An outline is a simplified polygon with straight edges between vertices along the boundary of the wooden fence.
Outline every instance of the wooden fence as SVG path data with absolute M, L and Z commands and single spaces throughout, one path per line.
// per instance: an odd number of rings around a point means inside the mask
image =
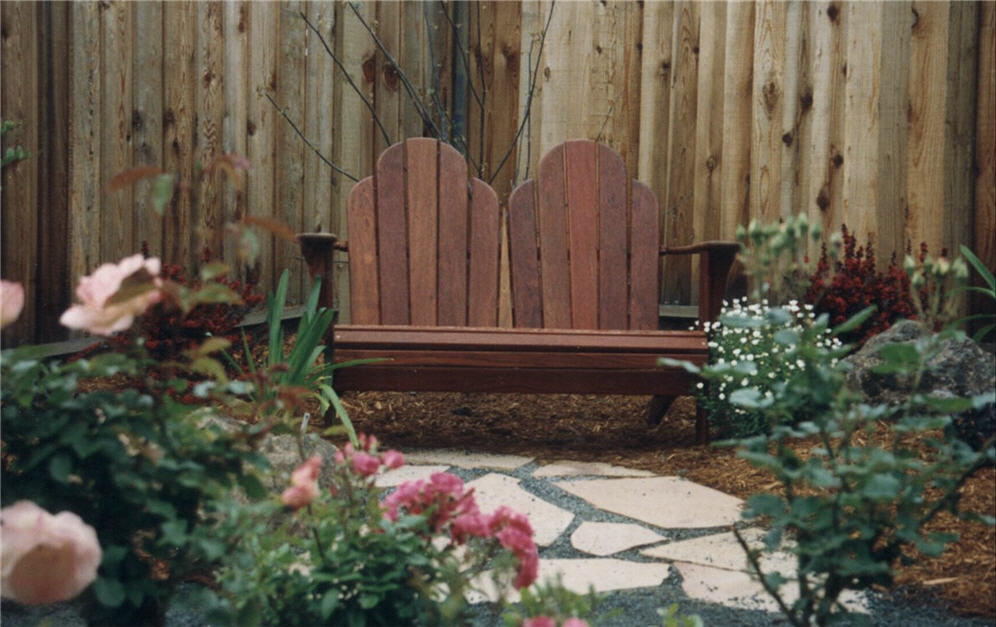
M 31 158 L 4 169 L 2 200 L 2 277 L 23 282 L 30 294 L 22 320 L 4 332 L 6 341 L 59 339 L 65 335 L 56 322 L 80 274 L 139 250 L 143 241 L 164 260 L 194 266 L 204 246 L 232 261 L 235 251 L 223 224 L 246 216 L 275 217 L 297 230 L 330 229 L 347 237 L 342 207 L 352 181 L 328 167 L 298 135 L 295 126 L 324 157 L 356 178 L 370 174 L 376 153 L 403 137 L 438 132 L 463 148 L 472 164 L 505 200 L 513 184 L 530 176 L 544 150 L 570 137 L 598 138 L 620 151 L 631 171 L 651 185 L 661 202 L 664 243 L 732 237 L 736 226 L 756 217 L 770 220 L 804 211 L 831 231 L 846 223 L 862 237 L 873 236 L 880 259 L 924 240 L 934 252 L 967 242 L 992 267 L 996 267 L 994 4 L 987 2 L 541 2 L 280 2 L 2 2 L 2 117 L 22 124 L 3 141 L 30 150 Z M 148 184 L 109 193 L 111 176 L 141 163 L 158 165 L 191 180 L 196 166 L 230 151 L 248 156 L 252 168 L 238 187 L 213 179 L 180 199 L 162 220 L 150 209 Z M 303 264 L 294 244 L 267 236 L 263 241 L 260 270 L 265 289 L 285 267 L 294 271 L 295 298 L 303 287 Z M 687 261 L 666 267 L 667 299 L 694 299 Z M 428 106 L 420 117 L 409 90 Z

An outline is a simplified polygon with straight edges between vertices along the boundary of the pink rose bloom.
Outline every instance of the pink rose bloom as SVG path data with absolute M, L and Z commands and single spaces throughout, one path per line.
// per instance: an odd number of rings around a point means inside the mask
M 284 490 L 280 497 L 282 502 L 286 507 L 296 510 L 309 505 L 320 494 L 317 482 L 323 459 L 318 455 L 313 455 L 294 471 L 291 476 L 291 486 Z
M 121 260 L 118 264 L 103 264 L 92 274 L 82 278 L 76 292 L 81 304 L 74 305 L 64 312 L 60 319 L 60 323 L 72 329 L 81 329 L 97 335 L 109 335 L 127 329 L 138 315 L 143 314 L 148 307 L 163 298 L 159 288 L 161 281 L 158 277 L 160 270 L 160 260 L 155 258 L 145 259 L 139 254 Z M 123 286 L 129 289 L 115 300 Z
M 404 465 L 404 456 L 398 451 L 392 449 L 385 452 L 382 456 L 382 463 L 390 469 L 396 469 Z
M 19 316 L 23 308 L 24 302 L 24 291 L 23 287 L 20 283 L 0 280 L 0 328 L 4 327 L 16 320 Z
M 556 627 L 556 623 L 552 618 L 545 616 L 538 616 L 527 620 L 523 623 L 523 627 Z
M 2 581 L 0 587 L 3 596 L 27 605 L 46 604 L 68 600 L 76 596 L 95 580 L 102 553 L 94 528 L 86 524 L 75 514 L 65 511 L 53 516 L 32 502 L 24 500 L 0 510 L 0 524 L 2 528 Z
M 462 514 L 453 519 L 451 526 L 451 538 L 455 544 L 464 544 L 471 537 L 480 537 L 484 538 L 488 537 L 490 532 L 487 521 L 487 517 L 475 511 Z
M 352 457 L 352 464 L 354 471 L 363 476 L 369 476 L 377 473 L 380 466 L 380 460 L 378 457 L 361 452 L 355 452 Z
M 585 620 L 575 617 L 571 617 L 566 620 L 562 623 L 562 627 L 589 627 L 589 624 Z

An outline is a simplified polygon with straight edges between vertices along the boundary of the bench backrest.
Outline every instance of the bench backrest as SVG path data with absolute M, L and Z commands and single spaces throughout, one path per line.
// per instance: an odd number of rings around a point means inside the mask
M 433 138 L 413 138 L 389 147 L 378 159 L 375 173 L 356 184 L 347 199 L 350 263 L 350 295 L 352 323 L 362 325 L 469 326 L 497 326 L 501 219 L 496 193 L 484 181 L 469 177 L 466 161 L 454 148 Z M 536 180 L 527 180 L 511 192 L 508 211 L 509 256 L 514 327 L 528 328 L 657 330 L 659 249 L 657 200 L 648 186 L 628 178 L 621 156 L 606 146 L 579 139 L 555 147 L 541 159 Z
M 554 148 L 541 159 L 536 180 L 527 180 L 512 192 L 509 202 L 508 221 L 514 326 L 518 327 L 649 330 L 658 328 L 659 248 L 658 204 L 655 195 L 646 185 L 629 178 L 620 155 L 608 147 L 589 140 L 573 140 Z
M 436 326 L 497 326 L 500 240 L 498 199 L 491 187 L 477 178 L 468 179 L 466 160 L 454 148 L 435 139 L 413 138 L 389 147 L 379 157 L 374 175 L 356 183 L 347 200 L 350 260 L 350 299 L 353 324 Z

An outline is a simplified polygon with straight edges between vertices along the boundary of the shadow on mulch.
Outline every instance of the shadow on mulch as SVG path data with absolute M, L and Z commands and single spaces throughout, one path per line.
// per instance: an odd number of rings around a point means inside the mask
M 448 447 L 533 456 L 542 464 L 561 459 L 604 462 L 652 471 L 661 475 L 677 475 L 741 498 L 778 487 L 773 477 L 736 457 L 732 450 L 694 445 L 694 400 L 690 397 L 678 399 L 658 427 L 649 427 L 644 420 L 649 397 L 613 396 L 347 392 L 343 399 L 358 432 L 374 434 L 385 444 L 399 449 Z M 956 532 L 961 539 L 938 558 L 921 558 L 912 566 L 899 569 L 897 584 L 949 605 L 955 614 L 996 619 L 996 529 L 959 520 L 945 513 L 930 525 L 931 530 Z M 961 504 L 965 509 L 996 517 L 996 468 L 985 468 L 972 477 L 963 488 Z

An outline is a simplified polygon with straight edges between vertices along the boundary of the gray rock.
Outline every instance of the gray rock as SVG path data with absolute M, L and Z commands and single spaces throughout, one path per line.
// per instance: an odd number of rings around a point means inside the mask
M 936 353 L 929 358 L 917 392 L 942 397 L 968 397 L 992 392 L 996 387 L 996 358 L 968 337 L 943 339 Z M 880 347 L 890 344 L 913 344 L 924 335 L 924 330 L 915 320 L 901 320 L 885 331 L 873 337 L 859 351 L 843 360 L 851 366 L 846 376 L 849 385 L 862 393 L 868 403 L 895 405 L 906 401 L 912 392 L 913 382 L 909 377 L 886 373 L 876 373 L 873 369 L 883 361 L 879 354 Z M 982 408 L 961 413 L 953 417 L 952 432 L 977 450 L 996 432 L 996 404 L 990 404 Z

